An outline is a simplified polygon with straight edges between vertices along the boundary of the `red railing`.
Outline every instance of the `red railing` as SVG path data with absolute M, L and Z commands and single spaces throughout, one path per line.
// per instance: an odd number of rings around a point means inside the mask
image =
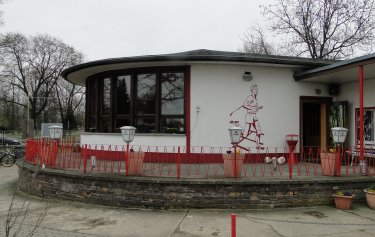
M 300 147 L 294 154 L 294 161 L 289 159 L 290 155 L 287 148 L 268 147 L 262 150 L 250 148 L 245 152 L 237 149 L 237 154 L 232 147 L 190 147 L 189 151 L 184 147 L 167 146 L 163 147 L 143 146 L 135 146 L 95 145 L 85 145 L 80 147 L 71 141 L 65 141 L 57 142 L 50 139 L 27 140 L 25 159 L 28 163 L 40 165 L 44 164 L 48 168 L 67 170 L 72 172 L 93 173 L 105 173 L 114 174 L 185 178 L 213 178 L 236 177 L 246 178 L 261 177 L 287 177 L 291 178 L 327 175 L 341 176 L 362 175 L 375 175 L 375 155 L 372 148 L 367 149 L 364 162 L 359 160 L 359 153 L 353 149 L 345 148 L 341 149 L 341 155 L 324 151 L 316 147 Z

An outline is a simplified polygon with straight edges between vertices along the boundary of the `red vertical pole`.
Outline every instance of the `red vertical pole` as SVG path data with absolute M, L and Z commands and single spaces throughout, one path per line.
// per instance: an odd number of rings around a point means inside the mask
M 363 65 L 360 65 L 359 68 L 359 87 L 360 105 L 360 113 L 359 118 L 360 116 L 359 123 L 359 133 L 360 139 L 359 137 L 360 145 L 360 160 L 364 160 L 364 126 L 363 115 L 364 117 L 363 98 L 364 81 L 363 74 Z
M 186 75 L 185 82 L 185 94 L 186 92 L 185 99 L 185 112 L 186 110 L 185 119 L 186 139 L 186 154 L 190 154 L 191 144 L 191 100 L 190 102 L 191 98 L 190 92 L 191 88 L 190 80 L 191 75 L 190 74 L 190 68 L 189 66 L 186 70 L 186 72 L 185 77 Z
M 87 161 L 87 145 L 88 144 L 84 145 L 83 152 L 83 162 L 84 164 L 83 163 L 84 168 L 83 166 L 84 170 L 84 173 L 86 173 Z
M 231 237 L 236 237 L 236 214 L 231 214 Z
M 237 149 L 235 144 L 234 146 L 234 177 L 238 177 L 237 174 Z
M 181 172 L 181 166 L 180 168 L 181 164 L 181 159 L 180 146 L 178 146 L 178 150 L 177 163 L 177 178 L 180 178 Z
M 340 176 L 341 172 L 341 146 L 340 144 L 336 145 L 338 146 L 338 152 L 337 167 L 337 176 Z
M 289 175 L 289 179 L 292 179 L 293 163 L 293 160 L 291 159 L 294 159 L 293 154 L 293 152 L 290 146 L 289 147 L 289 156 L 288 163 Z
M 125 164 L 125 175 L 128 176 L 129 166 L 129 143 L 127 143 L 126 149 Z

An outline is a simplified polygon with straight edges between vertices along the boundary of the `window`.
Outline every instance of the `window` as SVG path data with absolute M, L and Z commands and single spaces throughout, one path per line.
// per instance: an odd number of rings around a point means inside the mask
M 374 119 L 375 107 L 367 107 L 369 108 L 364 108 L 364 113 L 363 117 L 364 125 L 364 141 L 365 145 L 374 145 L 375 143 L 375 138 Z M 356 113 L 356 136 L 357 144 L 359 144 L 360 137 L 359 114 L 359 108 L 356 108 L 355 115 Z
M 103 78 L 102 95 L 102 114 L 105 115 L 109 114 L 111 109 L 111 78 L 105 78 L 104 80 Z
M 140 115 L 148 114 L 149 115 L 154 115 L 156 112 L 155 104 L 156 96 L 156 74 L 138 74 L 137 77 L 137 99 L 136 97 L 137 104 L 136 109 L 137 107 L 137 114 Z
M 124 114 L 128 114 L 130 113 L 131 101 L 131 77 L 132 76 L 128 75 L 117 76 L 116 96 L 117 100 L 116 101 L 116 114 L 120 115 Z
M 156 68 L 145 68 L 114 71 L 98 74 L 88 78 L 88 85 L 94 85 L 97 81 L 99 88 L 89 86 L 88 98 L 89 103 L 86 107 L 93 108 L 99 107 L 99 111 L 91 108 L 87 123 L 86 129 L 94 127 L 91 131 L 104 132 L 118 132 L 120 127 L 128 125 L 135 126 L 138 133 L 185 133 L 185 98 L 187 67 L 160 67 Z M 100 102 L 99 106 L 95 105 L 96 101 Z

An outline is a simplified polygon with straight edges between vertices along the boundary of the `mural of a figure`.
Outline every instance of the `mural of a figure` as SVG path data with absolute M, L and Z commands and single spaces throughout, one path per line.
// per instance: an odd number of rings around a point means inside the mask
M 257 94 L 258 96 L 258 86 L 255 84 L 250 86 L 250 94 L 245 100 L 241 106 L 240 106 L 232 112 L 230 114 L 231 119 L 235 117 L 234 114 L 243 109 L 245 113 L 243 129 L 240 142 L 240 143 L 237 145 L 243 149 L 248 150 L 246 147 L 245 141 L 249 141 L 251 146 L 254 142 L 257 149 L 264 149 L 263 144 L 260 140 L 262 135 L 264 135 L 261 128 L 260 123 L 257 117 L 257 112 L 264 107 L 258 104 Z M 235 126 L 240 126 L 240 121 L 236 120 L 231 120 L 230 123 L 237 125 Z

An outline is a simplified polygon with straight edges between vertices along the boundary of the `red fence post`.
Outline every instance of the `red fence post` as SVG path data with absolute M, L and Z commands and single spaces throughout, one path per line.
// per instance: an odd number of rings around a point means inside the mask
M 340 176 L 341 174 L 341 158 L 342 160 L 341 155 L 341 148 L 340 144 L 336 145 L 338 146 L 338 152 L 337 167 L 337 176 Z
M 126 149 L 125 164 L 126 168 L 125 166 L 125 175 L 128 176 L 129 168 L 129 143 L 127 143 Z
M 231 237 L 236 237 L 236 214 L 231 214 Z
M 234 177 L 236 178 L 238 177 L 237 172 L 238 172 L 237 169 L 237 148 L 235 144 L 234 147 Z
M 180 178 L 181 172 L 181 159 L 180 146 L 178 146 L 178 150 L 177 163 L 177 178 Z
M 82 152 L 83 156 L 83 162 L 84 164 L 83 163 L 84 168 L 83 166 L 84 170 L 84 173 L 86 173 L 87 161 L 87 144 L 85 144 L 83 150 L 83 154 Z

